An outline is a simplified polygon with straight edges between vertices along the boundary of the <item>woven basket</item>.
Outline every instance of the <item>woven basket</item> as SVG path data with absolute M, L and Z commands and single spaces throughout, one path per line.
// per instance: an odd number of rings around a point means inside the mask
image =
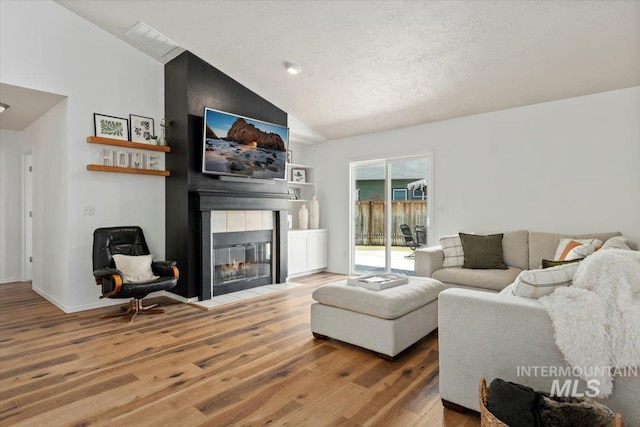
M 488 398 L 488 389 L 485 378 L 482 378 L 480 382 L 480 405 L 481 423 L 481 427 L 510 427 L 501 421 L 496 417 L 488 410 L 486 406 Z
M 488 389 L 485 378 L 482 378 L 480 382 L 480 405 L 481 423 L 481 427 L 510 427 L 501 421 L 496 417 L 488 410 L 486 406 L 488 398 Z M 620 414 L 615 414 L 615 427 L 624 427 L 623 419 Z

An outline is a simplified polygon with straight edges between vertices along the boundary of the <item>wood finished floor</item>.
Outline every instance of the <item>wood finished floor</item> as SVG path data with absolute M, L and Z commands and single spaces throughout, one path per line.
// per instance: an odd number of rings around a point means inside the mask
M 30 289 L 29 283 L 0 284 L 0 426 L 324 426 L 480 426 L 479 416 L 459 414 L 442 408 L 438 393 L 438 337 L 432 334 L 393 362 L 382 360 L 371 353 L 340 342 L 313 339 L 309 327 L 309 309 L 312 289 L 341 277 L 327 272 L 295 280 L 306 285 L 289 290 L 221 307 L 208 312 L 165 298 L 167 314 L 138 316 L 131 325 L 124 318 L 98 319 L 101 315 L 113 311 L 114 307 L 66 315 Z

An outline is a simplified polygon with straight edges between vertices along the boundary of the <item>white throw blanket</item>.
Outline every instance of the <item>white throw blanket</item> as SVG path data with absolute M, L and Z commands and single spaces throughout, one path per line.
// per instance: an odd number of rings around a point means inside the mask
M 582 372 L 581 378 L 586 381 L 593 380 L 599 381 L 599 390 L 602 397 L 610 396 L 613 386 L 613 375 L 605 367 L 622 369 L 640 366 L 640 252 L 620 249 L 608 249 L 599 251 L 583 260 L 574 276 L 572 286 L 556 289 L 552 294 L 538 299 L 548 312 L 554 327 L 556 344 L 574 371 Z

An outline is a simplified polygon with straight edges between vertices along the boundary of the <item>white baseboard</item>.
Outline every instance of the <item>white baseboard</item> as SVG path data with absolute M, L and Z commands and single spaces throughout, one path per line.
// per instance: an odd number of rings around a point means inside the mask
M 112 306 L 121 305 L 127 302 L 127 299 L 103 299 L 92 303 L 75 306 L 70 307 L 62 303 L 42 290 L 32 286 L 32 289 L 41 296 L 50 302 L 58 308 L 67 314 Z M 164 290 L 151 293 L 145 298 L 159 297 L 164 296 L 184 303 L 188 303 L 198 301 L 198 297 L 192 298 L 186 298 Z
M 17 278 L 6 278 L 0 279 L 0 284 L 16 282 L 20 282 L 21 281 L 19 277 L 15 277 Z
M 70 314 L 78 312 L 107 307 L 111 306 L 120 305 L 127 302 L 127 299 L 107 299 L 99 300 L 93 303 L 76 306 L 68 306 L 64 304 L 55 298 L 49 295 L 42 290 L 32 286 L 32 290 L 34 291 L 57 307 L 58 308 L 67 314 Z
M 55 298 L 49 295 L 45 292 L 32 285 L 32 290 L 50 302 L 58 308 L 64 312 L 68 314 L 69 312 L 64 305 Z
M 287 280 L 287 281 L 290 279 L 304 276 L 321 272 L 328 270 L 325 268 L 321 268 L 319 269 L 310 270 L 293 274 L 288 275 Z

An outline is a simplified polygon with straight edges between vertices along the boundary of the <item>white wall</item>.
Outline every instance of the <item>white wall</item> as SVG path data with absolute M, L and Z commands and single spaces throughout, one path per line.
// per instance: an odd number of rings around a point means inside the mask
M 312 156 L 313 150 L 312 145 L 291 141 L 289 143 L 289 148 L 292 152 L 292 162 L 295 164 L 310 165 L 313 159 Z
M 294 116 L 290 114 L 288 116 L 289 138 L 289 145 L 288 149 L 292 151 L 293 164 L 311 165 L 312 161 L 313 152 L 312 148 L 314 144 L 326 141 L 326 139 L 299 120 Z
M 0 283 L 20 281 L 22 252 L 21 235 L 21 149 L 22 133 L 17 131 L 5 130 L 0 130 L 0 254 Z
M 32 253 L 33 259 L 32 288 L 63 308 L 73 287 L 59 285 L 69 283 L 69 273 L 67 267 L 69 261 L 68 242 L 68 193 L 69 183 L 67 179 L 68 160 L 66 146 L 59 142 L 68 140 L 67 117 L 68 112 L 67 99 L 46 113 L 23 131 L 23 140 L 30 145 L 32 153 L 32 181 L 33 189 L 32 198 L 33 226 Z
M 153 117 L 157 125 L 164 112 L 164 78 L 163 65 L 52 1 L 1 1 L 0 6 L 0 77 L 4 83 L 65 95 L 68 99 L 54 108 L 47 117 L 41 118 L 31 131 L 36 137 L 34 148 L 34 166 L 39 168 L 41 179 L 34 178 L 34 209 L 40 206 L 43 216 L 34 220 L 34 259 L 33 284 L 35 288 L 65 311 L 71 312 L 111 303 L 97 300 L 100 294 L 92 276 L 91 253 L 93 230 L 101 226 L 136 225 L 143 227 L 151 250 L 157 258 L 164 258 L 164 179 L 160 177 L 86 171 L 86 164 L 95 163 L 101 146 L 86 143 L 87 136 L 93 135 L 93 112 L 128 118 L 129 113 Z M 82 205 L 95 205 L 95 216 L 81 216 Z M 38 240 L 46 251 L 40 258 L 37 252 Z M 61 207 L 50 207 L 55 198 Z M 164 154 L 159 167 L 164 168 Z
M 349 200 L 349 161 L 416 154 L 433 150 L 435 183 L 430 202 L 435 203 L 433 227 L 429 234 L 429 244 L 436 244 L 438 236 L 463 231 L 485 231 L 523 229 L 539 231 L 576 233 L 618 230 L 640 242 L 640 87 L 631 88 L 383 132 L 347 138 L 315 145 L 313 156 L 319 183 L 318 193 L 322 208 L 321 226 L 330 230 L 329 271 L 348 272 Z

